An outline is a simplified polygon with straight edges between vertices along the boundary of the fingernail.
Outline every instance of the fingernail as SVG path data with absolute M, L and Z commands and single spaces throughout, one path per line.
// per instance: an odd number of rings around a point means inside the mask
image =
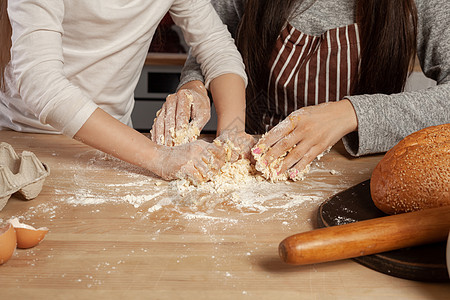
M 291 170 L 290 173 L 289 177 L 292 179 L 293 179 L 297 176 L 298 172 L 298 170 Z
M 261 154 L 262 152 L 262 148 L 261 150 L 258 146 L 257 148 L 253 149 L 253 153 L 256 154 Z

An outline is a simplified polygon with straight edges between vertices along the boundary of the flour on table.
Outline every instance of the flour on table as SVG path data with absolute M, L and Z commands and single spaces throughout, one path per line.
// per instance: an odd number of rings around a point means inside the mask
M 224 147 L 226 154 L 226 162 L 215 176 L 209 181 L 196 186 L 187 180 L 182 179 L 169 182 L 160 179 L 143 169 L 119 160 L 100 151 L 95 151 L 94 157 L 91 151 L 79 154 L 75 158 L 79 165 L 68 164 L 66 172 L 71 181 L 71 186 L 67 189 L 49 184 L 49 188 L 53 190 L 57 201 L 73 206 L 84 205 L 90 205 L 94 206 L 92 213 L 98 213 L 102 211 L 94 207 L 98 205 L 116 205 L 120 203 L 133 206 L 136 210 L 130 217 L 134 219 L 139 218 L 144 219 L 149 218 L 156 213 L 163 213 L 168 215 L 179 214 L 191 218 L 212 216 L 222 219 L 228 223 L 232 220 L 227 213 L 231 210 L 236 210 L 243 214 L 260 215 L 264 218 L 286 217 L 296 213 L 294 209 L 308 202 L 323 199 L 323 195 L 320 187 L 324 183 L 320 180 L 315 180 L 316 174 L 301 186 L 291 184 L 287 181 L 275 182 L 266 179 L 263 172 L 258 171 L 249 159 L 232 157 L 238 153 L 238 148 L 230 141 L 220 141 L 216 140 L 213 142 Z M 57 207 L 54 201 L 52 205 L 46 204 L 39 205 L 30 210 L 30 216 L 35 213 L 46 212 L 50 219 L 57 217 Z M 113 179 L 106 183 L 102 177 L 105 172 L 114 173 Z M 179 139 L 180 143 L 185 143 L 190 139 Z M 321 172 L 318 168 L 310 172 Z M 84 156 L 90 157 L 88 161 L 84 160 Z M 328 169 L 324 174 L 330 174 Z M 77 188 L 73 194 L 73 187 Z M 185 132 L 185 136 L 191 134 Z
M 259 174 L 249 160 L 241 159 L 233 163 L 228 163 L 223 166 L 220 173 L 212 180 L 196 187 L 183 180 L 169 182 L 162 180 L 146 170 L 122 161 L 96 150 L 90 150 L 75 156 L 73 161 L 68 162 L 62 161 L 59 167 L 65 170 L 69 184 L 61 186 L 60 181 L 49 179 L 45 186 L 52 195 L 52 201 L 38 201 L 20 215 L 27 220 L 33 220 L 35 214 L 47 220 L 48 224 L 61 217 L 61 212 L 73 209 L 78 206 L 91 206 L 89 213 L 93 215 L 101 214 L 112 207 L 126 207 L 121 217 L 152 224 L 153 220 L 168 219 L 171 223 L 183 219 L 193 221 L 193 226 L 198 226 L 200 221 L 206 233 L 218 227 L 225 229 L 234 226 L 241 226 L 242 216 L 257 223 L 262 222 L 280 220 L 293 224 L 302 220 L 297 220 L 298 210 L 311 203 L 317 203 L 338 191 L 349 187 L 345 181 L 330 184 L 322 179 L 331 176 L 330 170 L 321 168 L 322 163 L 316 162 L 307 179 L 294 185 L 288 181 L 271 183 Z M 111 174 L 105 183 L 104 173 Z M 331 191 L 324 194 L 324 190 Z

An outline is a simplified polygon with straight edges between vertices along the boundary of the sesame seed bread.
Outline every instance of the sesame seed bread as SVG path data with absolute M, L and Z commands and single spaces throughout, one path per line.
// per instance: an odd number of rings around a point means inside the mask
M 450 205 L 450 123 L 442 125 L 427 127 L 406 137 L 385 154 L 372 173 L 370 185 L 372 200 L 379 209 L 388 214 L 394 214 Z

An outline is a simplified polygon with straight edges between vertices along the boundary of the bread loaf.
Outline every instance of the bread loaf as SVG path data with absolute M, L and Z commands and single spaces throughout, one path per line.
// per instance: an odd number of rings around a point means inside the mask
M 450 123 L 442 125 L 427 127 L 408 136 L 387 152 L 375 168 L 371 176 L 370 187 L 373 202 L 380 210 L 388 214 L 394 214 L 450 205 Z

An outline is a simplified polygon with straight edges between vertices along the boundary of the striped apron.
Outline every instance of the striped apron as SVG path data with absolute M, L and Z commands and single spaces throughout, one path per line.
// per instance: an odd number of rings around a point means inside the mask
M 359 34 L 357 24 L 332 29 L 319 36 L 313 36 L 302 33 L 288 23 L 280 34 L 269 63 L 269 78 L 266 96 L 258 98 L 258 109 L 248 111 L 248 124 L 256 122 L 258 126 L 249 126 L 259 130 L 249 128 L 250 133 L 264 133 L 284 119 L 292 112 L 303 107 L 331 101 L 338 101 L 351 92 L 351 82 L 358 69 L 360 51 Z

